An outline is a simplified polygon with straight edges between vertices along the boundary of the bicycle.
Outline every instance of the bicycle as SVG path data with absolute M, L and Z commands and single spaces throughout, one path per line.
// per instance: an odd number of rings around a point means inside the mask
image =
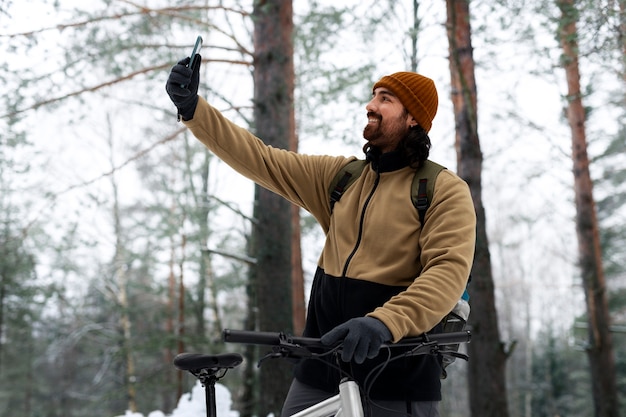
M 224 342 L 233 343 L 272 346 L 272 351 L 259 360 L 259 365 L 268 358 L 307 358 L 323 354 L 335 354 L 338 365 L 340 362 L 339 355 L 341 344 L 330 347 L 321 344 L 320 339 L 314 338 L 288 336 L 283 333 L 225 329 L 223 333 Z M 216 382 L 225 376 L 228 370 L 236 367 L 243 362 L 243 356 L 237 353 L 224 353 L 212 355 L 193 353 L 181 353 L 174 358 L 175 367 L 183 371 L 188 371 L 198 379 L 205 388 L 206 411 L 207 417 L 216 417 L 215 388 Z M 325 400 L 293 415 L 292 417 L 328 417 L 334 415 L 340 417 L 364 417 L 363 399 L 359 385 L 348 376 L 341 379 L 339 383 L 339 394 Z M 470 342 L 472 333 L 468 330 L 467 331 L 426 334 L 418 337 L 406 338 L 397 343 L 383 345 L 381 349 L 402 347 L 409 349 L 401 355 L 419 355 L 428 354 L 469 360 L 468 356 L 448 347 Z M 326 353 L 317 353 L 319 350 Z

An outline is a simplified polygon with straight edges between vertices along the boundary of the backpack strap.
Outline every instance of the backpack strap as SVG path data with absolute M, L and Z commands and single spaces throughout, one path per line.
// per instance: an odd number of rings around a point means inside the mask
M 336 175 L 330 185 L 329 190 L 331 215 L 333 210 L 335 203 L 340 200 L 345 191 L 361 174 L 364 168 L 369 162 L 365 160 L 353 160 L 344 166 Z
M 426 212 L 430 205 L 434 191 L 435 181 L 439 173 L 446 168 L 443 166 L 427 159 L 422 166 L 416 172 L 413 179 L 411 190 L 411 197 L 414 205 L 418 211 L 420 222 L 423 226 Z
M 416 171 L 412 182 L 411 191 L 411 199 L 418 212 L 421 224 L 424 225 L 425 214 L 429 206 L 434 192 L 435 180 L 439 173 L 446 168 L 439 164 L 427 159 L 422 166 Z M 358 159 L 349 162 L 338 172 L 329 186 L 330 203 L 331 215 L 333 210 L 335 203 L 339 201 L 345 191 L 361 174 L 365 167 L 369 162 L 365 160 L 359 160 Z
M 418 181 L 418 189 L 416 198 L 413 202 L 418 211 L 420 222 L 422 225 L 424 222 L 425 214 L 430 204 L 429 201 L 427 191 L 428 182 L 427 178 L 420 178 Z M 415 183 L 415 177 L 414 180 Z

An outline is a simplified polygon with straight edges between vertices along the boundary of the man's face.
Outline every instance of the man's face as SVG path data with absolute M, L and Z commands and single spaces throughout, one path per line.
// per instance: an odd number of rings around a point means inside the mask
M 363 133 L 364 138 L 373 146 L 377 148 L 383 153 L 391 151 L 396 149 L 397 145 L 407 133 L 409 127 L 416 124 L 415 120 L 410 116 L 398 98 L 389 90 L 381 87 L 376 89 L 373 93 L 372 99 L 366 106 L 368 121 Z

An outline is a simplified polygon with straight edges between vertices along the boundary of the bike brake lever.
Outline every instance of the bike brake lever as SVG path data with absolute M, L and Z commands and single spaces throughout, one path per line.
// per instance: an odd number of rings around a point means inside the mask
M 412 355 L 417 354 L 434 354 L 441 353 L 441 349 L 437 343 L 433 341 L 429 341 L 421 344 L 408 351 L 407 353 Z
M 284 354 L 285 357 L 300 358 L 308 358 L 313 356 L 312 352 L 308 349 L 297 344 L 294 344 L 292 339 L 283 333 L 279 334 L 279 345 L 274 348 L 275 351 L 279 351 Z
M 313 357 L 313 353 L 309 349 L 293 343 L 293 340 L 288 337 L 282 332 L 279 336 L 279 345 L 272 347 L 272 352 L 268 353 L 260 359 L 257 366 L 260 367 L 263 362 L 268 359 L 287 358 L 292 358 L 296 359 Z
M 277 352 L 272 352 L 268 353 L 264 356 L 258 361 L 257 366 L 259 368 L 261 367 L 262 363 L 268 359 L 273 359 L 282 358 L 285 356 L 281 353 Z
M 467 361 L 469 361 L 469 356 L 466 354 L 461 353 L 457 352 L 449 351 L 440 351 L 440 354 L 443 356 L 449 356 L 461 359 Z

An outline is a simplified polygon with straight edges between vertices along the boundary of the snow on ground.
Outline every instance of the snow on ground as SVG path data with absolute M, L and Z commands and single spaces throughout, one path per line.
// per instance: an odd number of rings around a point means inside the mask
M 205 390 L 198 380 L 190 393 L 184 394 L 180 399 L 177 406 L 169 416 L 160 411 L 152 411 L 145 417 L 206 417 Z M 231 395 L 226 387 L 218 383 L 215 386 L 216 407 L 217 417 L 239 417 L 239 413 L 235 410 L 231 410 L 232 402 Z M 128 411 L 124 414 L 116 417 L 144 417 L 144 415 L 139 413 L 133 413 Z

